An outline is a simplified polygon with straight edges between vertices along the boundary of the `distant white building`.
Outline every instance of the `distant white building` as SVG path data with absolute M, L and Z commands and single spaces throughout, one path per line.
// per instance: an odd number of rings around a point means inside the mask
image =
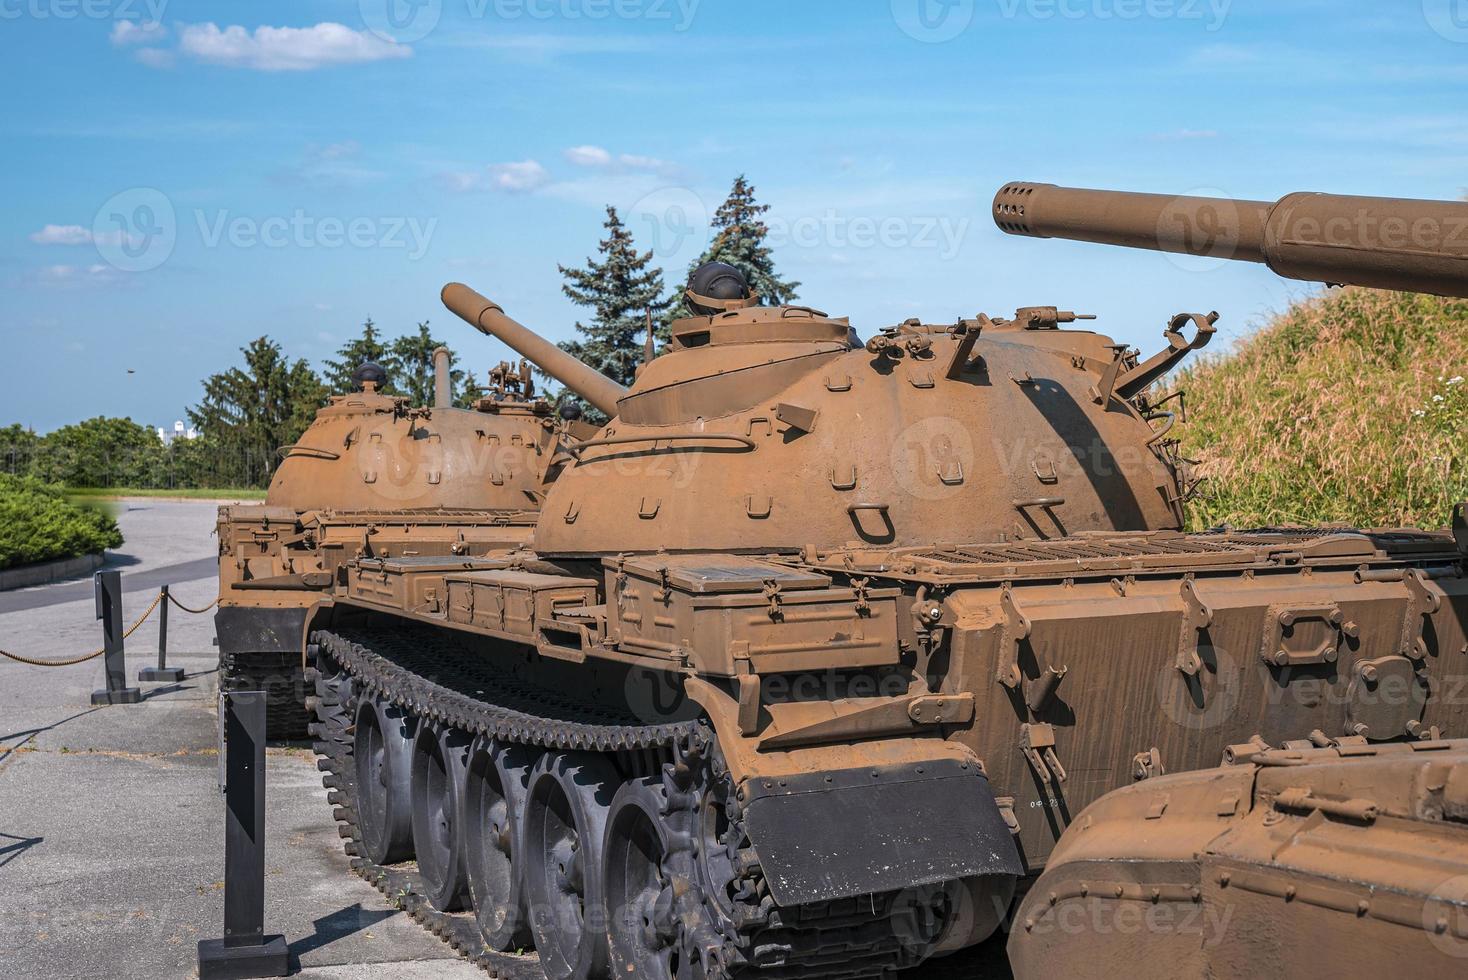
M 185 423 L 181 420 L 175 420 L 171 431 L 159 426 L 156 431 L 159 439 L 165 446 L 179 439 L 192 440 L 198 439 L 198 431 L 192 427 L 185 427 Z

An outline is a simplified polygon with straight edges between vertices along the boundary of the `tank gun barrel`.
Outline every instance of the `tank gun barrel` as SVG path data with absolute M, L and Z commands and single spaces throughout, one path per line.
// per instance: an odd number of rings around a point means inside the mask
M 626 389 L 507 316 L 499 306 L 463 284 L 451 282 L 442 289 L 441 299 L 448 309 L 485 334 L 497 338 L 566 386 L 587 402 L 608 416 L 617 415 L 617 403 L 626 393 Z
M 1083 189 L 1014 181 L 1000 189 L 993 202 L 993 218 L 1001 230 L 1014 235 L 1064 239 L 1261 263 L 1284 278 L 1341 285 L 1354 285 L 1468 298 L 1468 203 L 1338 195 L 1302 192 L 1269 202 Z

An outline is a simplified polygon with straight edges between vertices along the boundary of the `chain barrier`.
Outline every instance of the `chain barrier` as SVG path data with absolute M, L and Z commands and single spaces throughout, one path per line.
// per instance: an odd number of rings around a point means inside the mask
M 206 613 L 218 605 L 219 598 L 217 597 L 205 606 L 201 608 L 197 609 L 192 608 L 185 605 L 181 602 L 170 592 L 168 598 L 172 604 L 187 613 L 198 615 Z
M 19 655 L 0 649 L 0 656 L 27 665 L 39 667 L 60 667 L 71 666 L 87 662 L 103 655 L 106 649 L 100 649 L 79 657 L 57 660 L 32 658 Z M 153 613 L 164 598 L 165 592 L 161 589 L 145 612 L 122 634 L 124 640 L 131 636 Z M 176 606 L 186 612 L 197 615 L 205 613 L 214 608 L 219 602 L 217 597 L 207 605 L 199 609 L 187 607 L 169 592 L 168 599 Z

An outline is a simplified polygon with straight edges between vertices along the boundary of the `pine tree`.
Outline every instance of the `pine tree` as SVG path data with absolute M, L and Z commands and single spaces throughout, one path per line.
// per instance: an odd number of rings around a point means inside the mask
M 761 218 L 770 208 L 756 201 L 754 188 L 742 174 L 736 177 L 726 201 L 717 209 L 712 222 L 714 237 L 708 248 L 689 268 L 690 274 L 704 263 L 715 261 L 726 263 L 741 271 L 764 305 L 785 305 L 795 300 L 799 282 L 781 280 L 775 269 L 771 250 L 765 240 L 770 230 Z M 674 318 L 693 315 L 679 289 L 669 314 Z
M 601 258 L 589 258 L 585 268 L 557 267 L 566 280 L 562 287 L 564 295 L 594 312 L 589 323 L 576 322 L 575 327 L 582 339 L 560 343 L 561 348 L 620 384 L 630 384 L 643 357 L 647 313 L 652 312 L 655 325 L 672 300 L 663 298 L 662 271 L 651 265 L 652 251 L 637 252 L 630 232 L 624 227 L 614 207 L 607 206 L 604 226 L 608 233 L 598 246 Z M 665 343 L 669 337 L 665 324 L 655 330 L 659 341 Z M 587 418 L 594 421 L 598 414 L 587 408 Z
M 372 361 L 387 368 L 391 359 L 391 352 L 388 344 L 381 337 L 370 316 L 364 323 L 362 335 L 348 342 L 339 349 L 336 360 L 326 360 L 324 381 L 333 393 L 345 393 L 354 390 L 356 385 L 352 375 L 363 362 Z M 393 373 L 389 370 L 387 383 L 382 390 L 385 394 L 400 394 Z

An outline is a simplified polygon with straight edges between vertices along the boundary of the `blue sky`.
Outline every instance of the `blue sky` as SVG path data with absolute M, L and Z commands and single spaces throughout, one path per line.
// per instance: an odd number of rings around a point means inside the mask
M 200 378 L 237 360 L 237 348 L 263 333 L 318 364 L 370 316 L 391 334 L 426 319 L 480 371 L 505 353 L 444 312 L 436 297 L 443 282 L 463 279 L 554 339 L 568 338 L 579 311 L 560 295 L 556 263 L 578 264 L 596 247 L 605 204 L 614 203 L 675 280 L 706 241 L 704 221 L 743 171 L 772 210 L 780 271 L 803 282 L 801 301 L 851 318 L 864 333 L 914 315 L 935 321 L 1044 303 L 1101 315 L 1097 328 L 1151 352 L 1172 312 L 1219 309 L 1229 339 L 1308 288 L 1251 266 L 1199 266 L 1165 256 L 1003 236 L 987 216 L 991 195 L 1007 179 L 1270 199 L 1298 189 L 1452 198 L 1468 185 L 1468 0 L 708 0 L 305 0 L 240 3 L 174 0 L 0 0 L 0 77 L 10 95 L 0 116 L 0 337 L 0 422 L 21 421 L 42 430 L 99 413 L 166 425 L 198 397 Z

